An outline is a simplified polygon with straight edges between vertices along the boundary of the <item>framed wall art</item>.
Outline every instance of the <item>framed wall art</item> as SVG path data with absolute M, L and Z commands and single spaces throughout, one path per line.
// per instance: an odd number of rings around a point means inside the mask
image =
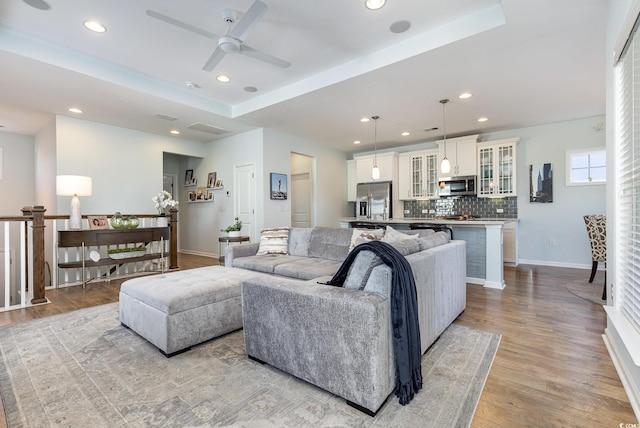
M 275 200 L 287 200 L 287 174 L 270 173 L 270 180 L 271 184 L 270 199 Z
M 543 163 L 545 164 L 529 165 L 529 177 L 530 199 L 531 203 L 537 202 L 538 203 L 549 203 L 553 202 L 553 171 L 551 163 Z

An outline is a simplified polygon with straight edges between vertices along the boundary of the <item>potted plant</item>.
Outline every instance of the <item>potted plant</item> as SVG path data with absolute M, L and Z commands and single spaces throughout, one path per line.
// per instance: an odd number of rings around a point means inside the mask
M 221 232 L 227 232 L 229 237 L 239 237 L 242 226 L 242 221 L 240 221 L 238 217 L 235 217 L 235 223 L 229 226 L 225 229 L 221 229 Z
M 178 201 L 173 200 L 170 193 L 164 190 L 163 190 L 155 196 L 152 199 L 158 212 L 158 216 L 156 220 L 156 226 L 161 227 L 166 227 L 168 224 L 165 210 L 168 208 L 174 208 L 178 206 Z

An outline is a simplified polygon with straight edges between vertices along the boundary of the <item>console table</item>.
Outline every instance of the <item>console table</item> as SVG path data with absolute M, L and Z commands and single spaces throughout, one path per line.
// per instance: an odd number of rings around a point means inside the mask
M 62 248 L 76 247 L 80 249 L 80 255 L 77 260 L 69 261 L 58 261 L 58 268 L 67 269 L 78 268 L 82 269 L 82 283 L 83 289 L 88 281 L 85 274 L 85 268 L 114 265 L 159 259 L 163 259 L 170 254 L 164 251 L 166 240 L 171 238 L 171 232 L 170 227 L 157 227 L 130 229 L 110 229 L 67 231 L 58 231 L 58 238 L 57 247 Z M 91 247 L 114 246 L 125 244 L 142 244 L 146 246 L 155 241 L 160 242 L 160 252 L 150 253 L 148 252 L 140 256 L 122 259 L 112 259 L 108 257 L 102 257 L 96 261 L 87 258 L 86 249 Z

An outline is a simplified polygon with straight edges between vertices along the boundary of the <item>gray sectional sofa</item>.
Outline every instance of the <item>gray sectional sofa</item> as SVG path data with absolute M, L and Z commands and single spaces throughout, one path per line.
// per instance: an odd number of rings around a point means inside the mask
M 243 280 L 242 293 L 243 324 L 246 352 L 251 357 L 271 365 L 344 398 L 351 404 L 369 413 L 376 413 L 395 388 L 395 376 L 390 309 L 391 270 L 366 250 L 358 254 L 343 288 L 320 284 L 335 273 L 348 253 L 353 233 L 352 229 L 316 227 L 312 228 L 294 228 L 290 230 L 287 255 L 257 255 L 259 243 L 227 247 L 225 254 L 226 266 L 263 273 Z M 450 241 L 447 233 L 425 230 L 406 232 L 421 234 L 420 238 L 393 243 L 405 256 L 412 267 L 417 291 L 422 353 L 426 350 L 466 307 L 466 250 L 464 241 Z

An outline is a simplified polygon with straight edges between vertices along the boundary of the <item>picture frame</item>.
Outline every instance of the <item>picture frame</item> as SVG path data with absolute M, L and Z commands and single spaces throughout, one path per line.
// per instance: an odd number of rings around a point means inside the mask
M 212 188 L 207 190 L 206 200 L 214 200 L 214 196 Z
M 207 188 L 213 188 L 216 182 L 217 173 L 215 172 L 211 172 L 208 174 L 207 183 Z
M 222 188 L 223 186 L 222 180 L 221 179 L 217 179 L 215 182 L 214 188 Z
M 193 169 L 187 169 L 185 173 L 185 185 L 189 185 L 194 183 L 192 183 L 193 179 Z
M 530 203 L 553 203 L 553 168 L 551 163 L 542 163 L 544 164 L 529 165 L 529 179 L 530 199 Z
M 195 202 L 196 200 L 196 192 L 194 191 L 189 191 L 188 194 L 188 201 L 191 202 Z
M 207 193 L 207 188 L 205 187 L 198 187 L 196 193 L 196 200 L 200 201 L 205 200 Z
M 107 217 L 103 215 L 99 216 L 94 216 L 88 215 L 90 216 L 87 216 L 88 221 L 90 230 L 110 229 L 109 228 L 109 223 Z
M 270 199 L 275 200 L 287 200 L 287 175 L 278 173 L 270 173 L 270 184 L 271 182 L 270 191 Z

